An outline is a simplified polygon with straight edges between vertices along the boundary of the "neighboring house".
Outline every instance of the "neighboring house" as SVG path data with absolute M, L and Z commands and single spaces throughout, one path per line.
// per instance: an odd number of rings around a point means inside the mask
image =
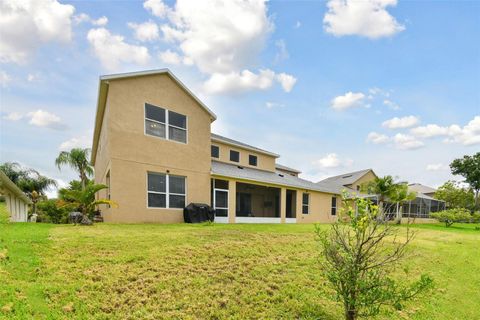
M 0 171 L 0 195 L 4 196 L 6 203 L 7 210 L 10 214 L 10 220 L 13 222 L 27 222 L 28 218 L 28 207 L 31 203 L 31 200 L 6 176 L 4 172 Z
M 110 198 L 118 203 L 118 207 L 102 206 L 102 214 L 106 222 L 151 222 L 174 223 L 183 221 L 183 208 L 191 202 L 210 204 L 216 209 L 216 222 L 334 222 L 341 201 L 338 187 L 327 184 L 316 184 L 298 177 L 300 171 L 277 164 L 278 154 L 212 133 L 211 124 L 216 118 L 215 114 L 204 104 L 167 69 L 102 76 L 100 80 L 92 152 L 92 163 L 95 168 L 95 181 L 109 186 L 100 196 Z
M 341 193 L 343 189 L 349 192 L 360 192 L 361 185 L 370 181 L 374 180 L 377 176 L 372 169 L 366 169 L 358 171 L 355 172 L 347 173 L 327 178 L 318 182 L 317 184 L 322 185 L 328 185 L 335 186 Z
M 434 197 L 435 193 L 437 190 L 431 187 L 423 185 L 419 183 L 413 183 L 408 185 L 409 190 L 426 195 L 432 198 Z
M 445 202 L 432 198 L 436 190 L 418 183 L 408 185 L 410 191 L 416 192 L 416 197 L 414 200 L 402 203 L 402 217 L 421 218 L 429 218 L 430 213 L 440 211 L 445 209 Z M 319 185 L 327 185 L 334 186 L 340 190 L 344 190 L 350 193 L 355 194 L 360 197 L 367 197 L 372 198 L 375 203 L 377 200 L 377 195 L 372 195 L 362 194 L 360 191 L 361 185 L 370 181 L 374 180 L 377 176 L 372 169 L 363 170 L 344 174 L 325 179 L 317 183 Z M 387 200 L 384 205 L 385 211 L 393 216 L 396 211 L 396 205 L 389 203 Z

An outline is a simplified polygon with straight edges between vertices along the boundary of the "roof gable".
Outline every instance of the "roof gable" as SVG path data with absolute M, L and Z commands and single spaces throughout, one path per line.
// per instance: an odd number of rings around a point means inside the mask
M 340 186 L 344 186 L 353 184 L 364 176 L 370 172 L 372 172 L 376 177 L 376 175 L 372 169 L 366 169 L 362 170 L 348 173 L 345 173 L 340 175 L 327 178 L 318 182 L 320 184 L 330 184 Z
M 92 165 L 94 165 L 97 152 L 99 136 L 102 128 L 102 124 L 105 111 L 107 97 L 108 95 L 109 81 L 138 77 L 157 75 L 163 74 L 167 75 L 196 102 L 210 115 L 212 123 L 216 119 L 216 115 L 196 96 L 168 69 L 166 67 L 165 69 L 149 70 L 137 72 L 124 73 L 107 75 L 100 76 L 99 81 L 99 87 L 96 112 L 94 133 L 93 138 L 91 160 Z

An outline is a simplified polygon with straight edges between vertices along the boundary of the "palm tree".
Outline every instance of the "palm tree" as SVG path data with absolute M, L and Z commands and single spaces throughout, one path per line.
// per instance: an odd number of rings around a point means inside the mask
M 410 192 L 408 189 L 408 184 L 406 183 L 398 183 L 394 189 L 389 196 L 389 200 L 392 202 L 396 204 L 396 221 L 399 225 L 401 222 L 401 218 L 402 218 L 401 214 L 400 205 L 407 201 L 415 200 L 416 196 L 416 192 Z
M 89 214 L 93 213 L 96 206 L 102 204 L 106 204 L 112 206 L 117 206 L 116 202 L 106 199 L 95 199 L 96 193 L 104 189 L 109 188 L 105 185 L 101 184 L 95 184 L 90 180 L 82 190 L 74 189 L 64 189 L 63 195 L 68 201 L 67 206 L 72 206 L 79 209 L 82 214 L 82 221 L 79 223 L 88 225 L 92 223 L 89 218 L 88 219 Z
M 93 175 L 93 169 L 89 162 L 90 154 L 90 148 L 83 149 L 79 148 L 74 148 L 69 151 L 71 152 L 63 151 L 57 156 L 55 163 L 60 170 L 62 166 L 67 165 L 79 173 L 80 180 L 82 185 L 82 189 L 86 188 L 88 177 Z
M 362 192 L 366 192 L 369 194 L 373 194 L 377 196 L 378 202 L 379 211 L 379 215 L 383 220 L 384 214 L 384 206 L 385 200 L 391 197 L 397 187 L 397 183 L 395 183 L 394 178 L 388 175 L 381 178 L 377 177 L 372 181 L 363 186 L 362 187 Z
M 13 162 L 6 162 L 0 166 L 0 170 L 4 172 L 32 201 L 32 212 L 36 214 L 36 205 L 38 201 L 46 197 L 46 191 L 52 187 L 57 187 L 57 181 L 42 175 L 37 171 L 33 169 L 28 169 L 22 168 L 20 164 Z

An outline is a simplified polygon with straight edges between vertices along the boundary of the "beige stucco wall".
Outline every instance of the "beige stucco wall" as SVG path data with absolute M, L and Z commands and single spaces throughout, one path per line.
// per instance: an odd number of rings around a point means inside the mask
M 299 190 L 297 193 L 297 223 L 312 223 L 316 222 L 325 223 L 332 222 L 336 221 L 341 205 L 341 196 L 337 195 L 337 215 L 332 217 L 331 212 L 331 198 L 336 195 L 325 193 L 313 191 Z M 302 196 L 303 192 L 310 194 L 310 201 L 309 214 L 302 214 Z
M 216 141 L 212 141 L 211 144 L 219 147 L 219 158 L 210 158 L 213 160 L 233 164 L 259 169 L 270 171 L 275 171 L 275 157 L 253 151 L 235 146 Z M 240 161 L 236 162 L 230 161 L 230 150 L 238 151 L 240 154 Z M 249 166 L 249 155 L 253 155 L 257 156 L 257 166 Z
M 360 188 L 362 184 L 367 183 L 374 180 L 376 176 L 375 175 L 372 171 L 370 171 L 368 172 L 354 183 L 351 186 L 352 189 L 357 190 L 357 186 L 360 186 Z
M 147 171 L 166 173 L 168 169 L 171 174 L 187 177 L 187 194 L 186 205 L 191 202 L 210 203 L 210 171 L 211 167 L 210 148 L 210 115 L 188 94 L 173 80 L 166 74 L 110 80 L 107 100 L 106 125 L 106 137 L 107 152 L 98 154 L 95 165 L 97 182 L 105 183 L 105 174 L 110 168 L 111 199 L 118 203 L 118 208 L 107 208 L 107 206 L 100 206 L 106 222 L 183 222 L 183 214 L 181 209 L 147 209 Z M 187 144 L 145 135 L 144 118 L 144 106 L 146 102 L 187 116 Z

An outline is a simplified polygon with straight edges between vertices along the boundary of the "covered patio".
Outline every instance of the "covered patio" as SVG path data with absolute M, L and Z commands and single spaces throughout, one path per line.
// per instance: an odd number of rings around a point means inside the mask
M 296 223 L 296 215 L 297 191 L 280 187 L 229 180 L 217 179 L 212 179 L 212 205 L 216 212 L 215 222 L 256 223 Z

